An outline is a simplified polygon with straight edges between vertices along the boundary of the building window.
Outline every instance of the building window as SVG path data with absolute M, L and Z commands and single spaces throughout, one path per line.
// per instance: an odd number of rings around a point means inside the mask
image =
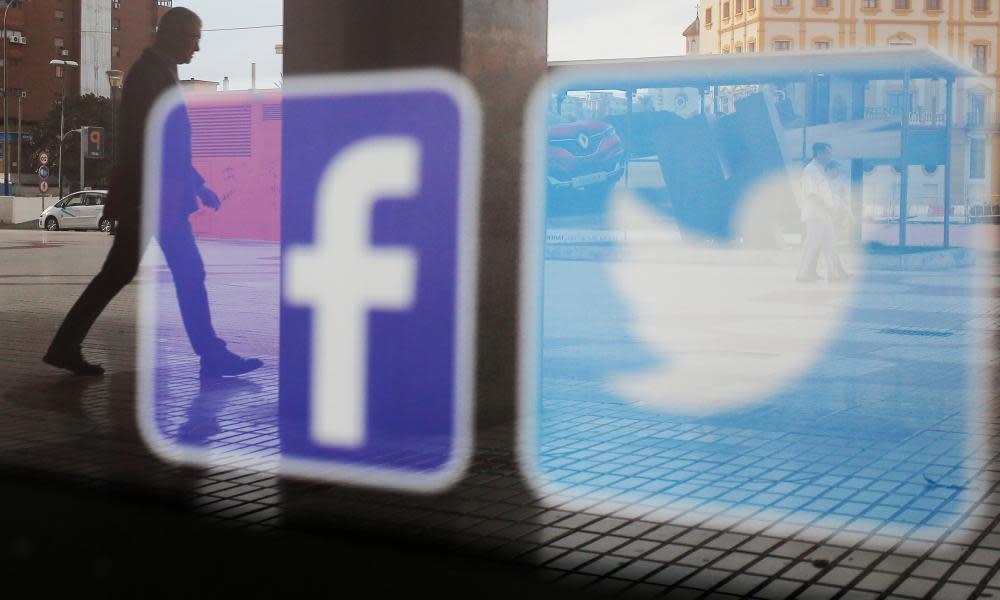
M 911 7 L 910 0 L 894 0 L 894 9 L 899 10 L 910 10 Z
M 743 51 L 743 46 L 740 44 L 736 44 L 734 50 L 735 53 L 742 53 Z
M 55 37 L 54 40 L 54 47 L 60 50 L 65 48 L 65 43 L 64 38 L 60 37 Z
M 986 97 L 982 94 L 969 94 L 969 113 L 967 119 L 967 125 L 970 127 L 980 127 L 985 124 L 986 108 Z
M 775 0 L 775 6 L 780 7 L 790 7 L 791 5 L 791 0 Z
M 942 10 L 941 5 L 941 0 L 926 0 L 926 11 L 938 11 Z
M 65 18 L 65 14 L 64 10 L 58 9 L 57 8 L 54 12 L 54 17 L 56 21 L 60 22 L 64 22 Z
M 747 44 L 747 51 L 748 53 L 752 53 L 756 52 L 756 42 L 754 41 L 749 41 Z
M 830 8 L 830 0 L 815 0 L 815 8 L 820 9 L 826 9 Z
M 756 0 L 747 0 L 747 10 L 750 11 L 754 11 L 756 7 Z
M 990 4 L 989 0 L 974 0 L 973 7 L 974 12 L 988 12 L 990 9 Z
M 774 40 L 774 51 L 787 51 L 791 49 L 791 40 Z
M 119 9 L 120 7 L 120 0 L 113 0 L 112 5 L 114 10 L 115 9 Z
M 985 142 L 983 139 L 973 138 L 970 141 L 970 178 L 975 179 L 984 179 L 986 162 L 985 151 Z
M 119 57 L 120 55 L 120 46 L 116 45 L 112 45 L 112 57 Z
M 878 0 L 863 0 L 862 9 L 878 9 L 879 5 Z
M 743 11 L 743 0 L 734 0 L 735 2 L 735 13 L 738 15 L 742 13 Z
M 818 50 L 829 50 L 832 46 L 832 42 L 828 40 L 819 40 L 814 42 L 814 48 Z
M 708 28 L 712 25 L 712 8 L 708 7 L 710 8 L 706 8 L 705 13 L 705 23 Z
M 112 21 L 112 31 L 117 31 L 121 30 L 121 22 L 119 18 L 113 18 Z
M 973 47 L 973 67 L 977 70 L 983 73 L 986 73 L 988 68 L 988 46 L 985 44 L 975 44 Z
M 723 3 L 722 8 L 722 17 L 724 20 L 730 18 L 730 4 L 728 1 Z

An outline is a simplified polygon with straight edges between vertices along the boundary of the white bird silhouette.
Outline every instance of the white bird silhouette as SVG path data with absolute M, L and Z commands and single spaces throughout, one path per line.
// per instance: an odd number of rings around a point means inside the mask
M 608 383 L 615 392 L 635 403 L 674 414 L 703 415 L 744 408 L 764 402 L 773 393 L 793 382 L 814 365 L 837 332 L 852 292 L 851 284 L 800 284 L 795 281 L 798 251 L 752 251 L 733 246 L 699 246 L 682 241 L 652 246 L 641 239 L 668 239 L 673 226 L 629 192 L 618 192 L 611 200 L 610 210 L 614 228 L 630 232 L 618 247 L 617 260 L 610 265 L 611 281 L 631 311 L 631 333 L 663 361 L 648 371 L 613 375 Z M 768 192 L 779 187 L 764 185 L 749 193 L 738 231 L 760 220 L 760 214 L 774 204 Z

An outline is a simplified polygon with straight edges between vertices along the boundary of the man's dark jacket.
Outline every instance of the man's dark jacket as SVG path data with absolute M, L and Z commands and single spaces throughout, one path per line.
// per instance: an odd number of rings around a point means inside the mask
M 143 170 L 144 146 L 147 120 L 152 107 L 162 93 L 178 88 L 177 65 L 169 56 L 153 48 L 147 48 L 129 72 L 124 82 L 118 127 L 118 137 L 109 195 L 104 214 L 125 223 L 138 224 L 140 220 L 143 188 Z M 170 132 L 171 140 L 182 140 L 181 144 L 171 144 L 172 148 L 180 150 L 163 159 L 163 179 L 175 185 L 165 186 L 174 191 L 161 199 L 164 207 L 169 203 L 177 210 L 171 212 L 186 216 L 197 209 L 196 193 L 204 182 L 192 165 L 189 121 L 185 112 L 181 119 L 183 131 Z

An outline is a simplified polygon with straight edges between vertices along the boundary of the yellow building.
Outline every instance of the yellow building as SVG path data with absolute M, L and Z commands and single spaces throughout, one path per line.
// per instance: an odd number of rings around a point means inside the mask
M 1000 108 L 1000 69 L 998 62 L 1000 39 L 1000 0 L 700 0 L 696 21 L 684 32 L 689 53 L 730 53 L 902 46 L 930 46 L 981 72 L 982 77 L 960 80 L 956 85 L 955 143 L 962 147 L 961 166 L 966 176 L 958 180 L 955 192 L 971 204 L 1000 201 L 1000 168 L 1000 138 L 997 131 Z M 933 117 L 943 111 L 944 103 L 941 86 L 914 84 L 912 112 Z M 866 91 L 866 105 L 874 109 L 897 110 L 902 94 L 889 83 Z

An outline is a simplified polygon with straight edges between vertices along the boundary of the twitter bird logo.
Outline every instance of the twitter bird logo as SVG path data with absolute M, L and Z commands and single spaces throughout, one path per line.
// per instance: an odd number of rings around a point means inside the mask
M 669 235 L 678 229 L 629 191 L 620 191 L 611 198 L 609 209 L 612 228 L 630 233 L 618 245 L 616 259 L 609 268 L 613 285 L 631 312 L 630 333 L 660 360 L 658 365 L 641 371 L 610 375 L 609 385 L 617 394 L 640 406 L 681 415 L 709 415 L 756 406 L 814 366 L 843 323 L 854 286 L 849 283 L 803 285 L 794 280 L 797 251 L 756 251 L 741 248 L 736 242 L 711 244 L 687 242 L 685 236 Z M 770 210 L 768 191 L 777 186 L 764 184 L 749 192 L 736 223 L 737 232 L 760 221 L 761 213 Z M 652 246 L 644 239 L 678 240 Z

